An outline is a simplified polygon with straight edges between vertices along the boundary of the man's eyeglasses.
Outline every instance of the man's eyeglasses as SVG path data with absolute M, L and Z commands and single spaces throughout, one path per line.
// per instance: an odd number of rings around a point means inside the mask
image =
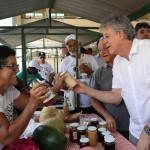
M 7 64 L 5 65 L 0 65 L 0 67 L 4 67 L 13 68 L 11 69 L 15 70 L 19 68 L 19 64 Z

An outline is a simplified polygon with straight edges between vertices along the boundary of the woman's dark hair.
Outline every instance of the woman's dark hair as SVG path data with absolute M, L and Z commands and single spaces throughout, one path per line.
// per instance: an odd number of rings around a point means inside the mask
M 16 51 L 4 45 L 1 45 L 0 48 L 0 65 L 8 64 L 7 63 L 7 58 L 10 56 L 15 56 L 16 55 Z

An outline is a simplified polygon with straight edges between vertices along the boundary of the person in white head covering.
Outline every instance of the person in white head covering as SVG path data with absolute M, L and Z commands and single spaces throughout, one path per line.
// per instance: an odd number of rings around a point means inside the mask
M 64 58 L 60 64 L 59 71 L 61 72 L 65 72 L 65 71 L 69 72 L 72 76 L 76 76 L 76 72 L 78 68 L 79 72 L 79 75 L 78 75 L 80 79 L 88 84 L 89 80 L 89 78 L 91 75 L 98 67 L 97 63 L 95 59 L 92 55 L 88 55 L 84 53 L 81 53 L 81 43 L 78 39 L 78 53 L 76 53 L 76 35 L 72 34 L 69 34 L 65 39 L 65 44 L 67 49 L 70 54 L 68 57 Z M 80 96 L 79 94 L 80 104 L 80 108 L 83 112 L 87 113 L 92 110 L 91 107 L 92 107 L 91 104 L 90 97 L 82 94 Z M 76 59 L 78 59 L 79 65 L 77 68 L 76 64 Z M 70 99 L 73 99 L 73 97 L 71 98 L 70 96 Z

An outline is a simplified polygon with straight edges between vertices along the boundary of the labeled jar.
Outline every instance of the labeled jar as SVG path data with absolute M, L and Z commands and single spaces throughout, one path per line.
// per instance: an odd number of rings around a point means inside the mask
M 96 146 L 97 144 L 97 128 L 95 126 L 91 126 L 89 127 L 88 128 L 88 137 L 90 142 L 90 146 Z
M 77 128 L 79 125 L 79 123 L 71 123 L 70 126 L 70 141 L 73 142 L 77 142 L 78 138 L 77 140 Z
M 98 131 L 98 140 L 101 144 L 103 140 L 102 133 L 102 132 L 106 131 L 106 128 L 99 128 Z
M 104 136 L 106 136 L 112 134 L 108 131 L 103 131 L 102 134 L 102 144 L 104 147 Z
M 106 121 L 100 121 L 99 124 L 99 128 L 106 128 L 107 130 L 107 125 Z
M 86 132 L 87 128 L 86 126 L 79 126 L 77 129 L 77 135 L 78 143 L 79 143 L 81 138 L 83 138 L 87 137 L 87 136 Z
M 112 136 L 106 136 L 104 139 L 104 150 L 115 150 L 115 138 Z
M 91 123 L 91 126 L 95 126 L 97 129 L 98 125 L 98 119 L 96 118 L 92 118 L 90 119 Z
M 60 76 L 65 74 L 65 76 L 66 76 L 64 80 L 66 84 L 70 87 L 74 87 L 77 83 L 75 79 L 70 73 L 66 71 L 67 72 L 63 72 Z
M 90 146 L 89 138 L 81 138 L 79 142 L 80 148 L 87 147 L 85 146 Z

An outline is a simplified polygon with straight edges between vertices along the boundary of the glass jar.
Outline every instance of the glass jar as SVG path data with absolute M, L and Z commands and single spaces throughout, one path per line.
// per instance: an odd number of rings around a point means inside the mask
M 80 116 L 80 125 L 86 126 L 90 126 L 90 119 L 89 118 Z
M 98 140 L 101 144 L 103 140 L 102 133 L 102 132 L 106 131 L 106 128 L 99 128 L 98 131 Z
M 79 143 L 81 138 L 83 138 L 87 137 L 86 132 L 87 127 L 85 126 L 79 126 L 77 129 L 77 135 L 78 143 Z
M 97 128 L 95 126 L 91 126 L 89 127 L 88 128 L 88 137 L 90 142 L 90 146 L 96 146 L 97 144 Z
M 102 144 L 104 147 L 104 136 L 112 134 L 108 131 L 103 131 L 102 134 Z
M 106 121 L 100 121 L 99 124 L 99 128 L 106 128 L 107 130 L 107 125 Z
M 106 136 L 104 139 L 104 150 L 115 150 L 115 138 L 112 136 Z
M 71 123 L 70 126 L 70 141 L 73 142 L 77 142 L 78 138 L 77 140 L 77 128 L 79 125 L 79 123 Z
M 96 118 L 92 118 L 90 119 L 91 123 L 91 126 L 95 126 L 97 129 L 98 125 L 98 119 Z
M 82 148 L 88 146 L 90 146 L 89 138 L 81 138 L 79 144 L 81 149 Z
M 68 72 L 65 72 L 61 74 L 61 75 L 65 74 L 66 78 L 64 80 L 66 84 L 70 87 L 74 87 L 77 83 L 74 77 Z

